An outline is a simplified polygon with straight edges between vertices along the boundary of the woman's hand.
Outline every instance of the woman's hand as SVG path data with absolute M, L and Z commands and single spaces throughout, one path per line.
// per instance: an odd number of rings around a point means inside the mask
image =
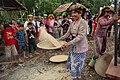
M 69 42 L 65 43 L 63 46 L 62 44 L 61 50 L 64 51 L 64 49 L 70 46 L 71 44 L 71 42 Z
M 115 21 L 119 19 L 118 16 L 119 15 L 114 15 L 112 19 L 114 21 Z
M 71 44 L 71 42 L 69 42 L 65 43 L 63 46 L 62 44 L 62 48 L 66 48 L 70 46 Z

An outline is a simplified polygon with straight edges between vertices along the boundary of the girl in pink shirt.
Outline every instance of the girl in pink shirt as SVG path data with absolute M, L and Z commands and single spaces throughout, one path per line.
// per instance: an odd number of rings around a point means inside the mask
M 51 35 L 53 31 L 52 32 L 53 25 L 54 27 L 54 22 L 55 22 L 53 14 L 50 14 L 48 17 L 48 22 L 47 23 L 48 27 L 48 31 Z

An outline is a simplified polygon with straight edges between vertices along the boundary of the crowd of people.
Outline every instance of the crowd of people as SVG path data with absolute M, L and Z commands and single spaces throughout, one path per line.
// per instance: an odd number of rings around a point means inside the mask
M 16 56 L 14 58 L 19 60 L 19 62 L 20 62 L 24 61 L 22 59 L 21 60 L 22 54 L 25 59 L 26 59 L 30 57 L 32 57 L 32 53 L 39 54 L 36 51 L 36 45 L 39 41 L 39 35 L 40 37 L 39 31 L 40 33 L 39 28 L 43 26 L 44 26 L 49 34 L 51 34 L 53 37 L 58 39 L 61 36 L 67 32 L 69 26 L 72 21 L 72 19 L 68 17 L 71 15 L 65 16 L 64 15 L 64 19 L 62 16 L 58 16 L 55 18 L 53 14 L 49 14 L 48 16 L 43 16 L 45 17 L 39 16 L 28 15 L 28 17 L 26 21 L 22 22 L 19 20 L 13 20 L 9 22 L 2 22 L 1 20 L 0 25 L 0 44 L 1 48 L 3 46 L 3 42 L 4 42 L 6 58 L 9 60 L 7 61 L 11 61 L 11 56 L 14 55 Z
M 72 6 L 71 5 L 70 12 L 71 10 L 71 15 L 60 16 L 56 16 L 56 17 L 52 14 L 46 15 L 42 17 L 43 16 L 38 16 L 28 15 L 28 20 L 26 20 L 23 24 L 21 21 L 17 20 L 13 20 L 10 22 L 0 22 L 0 45 L 4 43 L 1 41 L 4 41 L 5 51 L 6 58 L 10 61 L 14 59 L 19 61 L 21 63 L 23 62 L 22 58 L 23 56 L 25 60 L 26 59 L 33 57 L 33 53 L 37 55 L 40 54 L 36 52 L 37 48 L 36 44 L 39 42 L 39 35 L 40 37 L 39 31 L 40 33 L 39 28 L 41 27 L 45 27 L 47 32 L 53 36 L 55 38 L 59 40 L 66 40 L 67 43 L 66 43 L 62 46 L 63 48 L 70 47 L 69 52 L 69 54 L 67 64 L 67 71 L 70 71 L 71 75 L 73 79 L 79 79 L 81 75 L 81 71 L 83 68 L 84 62 L 87 54 L 88 48 L 87 34 L 91 36 L 94 35 L 95 43 L 95 52 L 100 54 L 102 56 L 105 51 L 106 47 L 107 31 L 110 25 L 111 26 L 117 18 L 116 17 L 112 17 L 112 13 L 114 12 L 111 7 L 108 7 L 108 6 L 102 9 L 102 12 L 99 16 L 97 12 L 95 15 L 93 15 L 88 11 L 87 13 L 84 6 L 79 7 L 79 6 L 80 5 L 76 4 Z M 11 58 L 13 55 L 13 59 Z

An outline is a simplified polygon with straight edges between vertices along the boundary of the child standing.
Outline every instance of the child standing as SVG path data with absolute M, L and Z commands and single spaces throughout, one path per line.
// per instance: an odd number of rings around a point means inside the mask
M 16 36 L 18 40 L 18 44 L 19 46 L 18 50 L 19 56 L 23 51 L 23 55 L 26 60 L 28 58 L 26 54 L 27 48 L 26 44 L 27 46 L 26 41 L 26 35 L 24 31 L 24 25 L 20 25 L 19 31 L 16 32 Z M 22 62 L 21 58 L 19 58 L 19 62 L 20 60 Z
M 10 26 L 9 24 L 5 24 L 4 26 L 4 30 L 2 30 L 2 34 L 4 41 L 5 45 L 5 49 L 6 59 L 7 57 L 8 61 L 12 61 L 12 57 L 11 59 L 12 55 L 14 55 L 14 59 L 16 59 L 17 54 L 18 55 L 15 45 L 14 31 L 15 30 L 11 27 Z
M 35 55 L 36 53 L 37 55 L 36 51 L 36 47 L 35 36 L 35 31 L 33 27 L 33 23 L 29 22 L 27 26 L 28 26 L 28 30 L 25 32 L 27 32 L 28 40 L 29 52 L 30 54 L 31 52 L 32 47 L 33 47 Z M 29 56 L 32 57 L 32 55 Z
M 53 37 L 57 39 L 58 38 L 60 37 L 59 32 L 60 34 L 60 29 L 57 23 L 54 23 L 54 25 L 52 29 L 53 29 Z

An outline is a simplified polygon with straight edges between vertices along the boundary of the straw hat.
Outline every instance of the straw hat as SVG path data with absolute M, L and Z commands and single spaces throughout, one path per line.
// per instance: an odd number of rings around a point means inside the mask
M 33 17 L 33 15 L 29 14 L 28 17 Z
M 75 4 L 74 4 L 67 10 L 71 11 L 77 9 L 82 10 L 86 10 L 86 7 L 84 5 L 77 3 Z
M 68 57 L 68 55 L 55 55 L 57 56 L 52 56 L 49 60 L 52 62 L 63 62 L 67 61 Z
M 106 77 L 105 74 L 108 67 L 111 61 L 113 56 L 109 54 L 106 54 L 102 56 L 97 59 L 95 66 L 95 70 L 100 76 L 105 77 Z
M 110 12 L 108 11 L 114 12 L 114 11 L 113 7 L 109 6 L 105 6 L 102 10 L 104 12 Z
M 61 46 L 66 42 L 64 41 L 59 41 L 57 40 L 52 36 L 48 33 L 47 32 L 45 27 L 40 27 L 40 34 L 39 41 L 40 41 L 37 45 L 38 48 L 47 49 L 56 49 L 61 48 Z

